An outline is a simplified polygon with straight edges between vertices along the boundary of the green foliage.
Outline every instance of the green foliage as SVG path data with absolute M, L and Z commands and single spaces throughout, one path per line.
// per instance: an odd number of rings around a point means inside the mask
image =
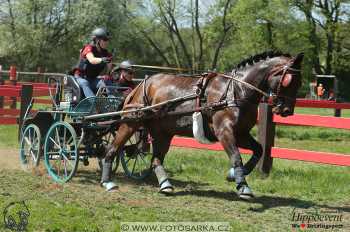
M 47 71 L 65 72 L 75 63 L 80 49 L 84 43 L 89 42 L 90 31 L 97 26 L 106 26 L 112 33 L 113 37 L 109 47 L 117 49 L 116 62 L 130 58 L 139 64 L 189 67 L 195 70 L 205 70 L 215 67 L 221 71 L 229 71 L 242 59 L 268 49 L 277 49 L 294 55 L 300 52 L 306 53 L 303 63 L 303 87 L 299 94 L 302 98 L 308 91 L 308 82 L 313 79 L 313 72 L 336 74 L 340 81 L 341 96 L 346 99 L 350 99 L 349 88 L 350 84 L 349 43 L 349 11 L 346 1 L 331 1 L 328 7 L 333 7 L 328 11 L 316 1 L 280 0 L 223 0 L 207 1 L 199 0 L 198 17 L 199 31 L 196 30 L 196 0 L 145 1 L 103 0 L 99 1 L 87 0 L 66 1 L 44 0 L 33 1 L 29 0 L 0 1 L 0 62 L 5 68 L 14 63 L 22 70 L 36 70 L 40 65 Z M 339 12 L 339 19 L 333 16 L 326 12 Z

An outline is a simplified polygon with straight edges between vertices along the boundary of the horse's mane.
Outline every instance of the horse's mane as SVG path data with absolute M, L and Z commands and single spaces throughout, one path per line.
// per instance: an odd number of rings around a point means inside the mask
M 269 50 L 271 51 L 267 51 L 263 52 L 242 60 L 239 64 L 236 65 L 234 69 L 240 69 L 246 67 L 248 63 L 248 65 L 253 65 L 253 64 L 263 60 L 265 60 L 269 58 L 272 58 L 280 56 L 291 57 L 291 55 L 287 53 L 284 53 L 280 51 L 276 50 Z

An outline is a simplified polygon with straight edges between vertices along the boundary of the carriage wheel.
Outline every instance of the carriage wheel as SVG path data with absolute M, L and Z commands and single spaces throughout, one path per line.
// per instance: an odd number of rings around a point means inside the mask
M 144 136 L 145 131 L 139 131 L 134 134 L 128 141 L 124 146 L 122 154 L 120 156 L 122 166 L 127 176 L 133 179 L 139 180 L 143 179 L 147 177 L 151 174 L 151 166 L 152 152 L 150 152 L 150 143 L 148 142 L 148 138 Z
M 30 170 L 38 166 L 39 164 L 41 153 L 41 136 L 40 129 L 34 124 L 29 124 L 24 131 L 22 135 L 22 137 L 20 145 L 20 159 L 21 165 L 24 170 Z
M 78 166 L 79 156 L 78 151 L 77 136 L 75 131 L 73 127 L 69 124 L 65 122 L 57 122 L 50 127 L 45 140 L 44 153 L 45 165 L 47 169 L 49 174 L 55 182 L 64 183 L 70 180 L 74 175 L 76 171 Z
M 110 132 L 108 133 L 102 137 L 102 142 L 106 145 L 111 144 L 114 140 L 115 136 L 115 132 Z M 121 157 L 117 155 L 114 160 L 112 164 L 112 171 L 114 174 L 117 170 L 119 166 L 119 162 L 120 158 L 118 157 Z M 98 162 L 100 170 L 102 170 L 102 159 L 100 158 L 98 158 Z

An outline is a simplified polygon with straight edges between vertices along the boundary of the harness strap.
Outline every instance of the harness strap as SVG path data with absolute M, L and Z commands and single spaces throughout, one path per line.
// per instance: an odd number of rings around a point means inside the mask
M 252 89 L 260 93 L 264 96 L 266 97 L 270 97 L 270 95 L 266 92 L 265 92 L 251 84 L 241 80 L 232 76 L 231 76 L 224 74 L 220 74 L 220 76 L 222 76 L 226 78 L 231 79 L 235 81 L 239 82 L 247 86 L 247 87 Z
M 210 79 L 211 79 L 217 76 L 217 73 L 215 72 L 211 72 L 209 73 L 205 73 L 201 75 L 201 77 L 198 81 L 196 85 L 197 87 L 196 92 L 197 96 L 196 101 L 196 111 L 201 111 L 199 110 L 201 106 L 201 102 L 203 99 L 205 92 L 206 89 L 208 85 Z
M 228 92 L 231 85 L 233 81 L 234 80 L 230 79 L 228 84 L 227 85 L 225 90 L 223 94 L 220 98 L 219 101 L 222 101 L 226 99 L 227 97 Z
M 144 106 L 148 106 L 151 105 L 149 98 L 147 96 L 146 86 L 146 82 L 147 80 L 150 76 L 147 75 L 144 80 L 143 87 L 143 96 Z

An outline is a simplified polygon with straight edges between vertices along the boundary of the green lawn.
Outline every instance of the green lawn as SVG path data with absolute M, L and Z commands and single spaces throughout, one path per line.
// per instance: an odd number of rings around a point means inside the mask
M 330 109 L 324 108 L 326 109 L 316 108 L 302 108 L 298 107 L 296 108 L 295 109 L 295 113 L 300 114 L 310 114 L 326 116 L 334 116 L 334 109 Z M 350 110 L 346 109 L 348 110 L 342 110 L 341 113 L 341 117 L 350 117 Z
M 232 231 L 292 231 L 292 213 L 294 209 L 304 212 L 313 208 L 325 211 L 336 211 L 345 218 L 342 222 L 347 229 L 337 231 L 350 231 L 350 167 L 340 167 L 302 162 L 275 159 L 273 169 L 268 179 L 262 178 L 258 172 L 254 172 L 247 178 L 257 197 L 251 202 L 240 201 L 235 195 L 233 184 L 225 182 L 225 176 L 229 166 L 227 156 L 222 152 L 188 149 L 172 148 L 166 159 L 166 168 L 176 189 L 175 196 L 164 196 L 157 193 L 157 182 L 153 176 L 144 182 L 133 181 L 125 177 L 120 166 L 117 178 L 120 187 L 118 192 L 106 193 L 99 186 L 99 175 L 96 169 L 79 166 L 77 176 L 69 183 L 62 186 L 52 183 L 46 176 L 44 168 L 36 175 L 17 170 L 0 170 L 0 218 L 3 218 L 2 211 L 10 202 L 26 200 L 30 210 L 28 231 L 119 231 L 119 222 L 128 221 L 226 221 L 231 223 Z M 277 126 L 275 146 L 310 150 L 336 152 L 350 154 L 350 132 L 345 130 L 305 127 L 297 127 Z M 0 148 L 17 149 L 17 126 L 0 126 Z M 4 225 L 0 219 L 0 232 Z M 315 113 L 311 110 L 306 113 Z
M 294 161 L 276 160 L 270 177 L 264 179 L 256 172 L 247 178 L 257 197 L 251 202 L 240 201 L 235 195 L 233 184 L 226 182 L 224 178 L 228 167 L 228 160 L 224 152 L 218 152 L 173 148 L 166 159 L 166 166 L 176 190 L 174 196 L 164 196 L 157 193 L 157 183 L 154 177 L 148 179 L 144 182 L 137 182 L 124 177 L 122 173 L 118 173 L 117 180 L 120 186 L 118 192 L 107 193 L 98 185 L 99 175 L 92 169 L 79 169 L 76 177 L 69 183 L 62 186 L 53 183 L 44 175 L 37 176 L 20 171 L 0 171 L 0 182 L 2 187 L 0 191 L 0 208 L 4 208 L 9 203 L 15 201 L 26 200 L 30 210 L 28 231 L 119 231 L 119 222 L 130 221 L 217 221 L 230 222 L 233 231 L 291 231 L 293 209 L 305 212 L 313 208 L 324 211 L 337 210 L 344 218 L 343 224 L 349 227 L 350 217 L 350 187 L 349 183 L 350 175 L 350 168 L 311 164 Z M 0 220 L 0 228 L 4 227 Z
M 16 125 L 0 125 L 0 148 L 13 148 L 17 149 L 18 145 L 18 139 L 17 141 L 18 131 L 18 126 Z

